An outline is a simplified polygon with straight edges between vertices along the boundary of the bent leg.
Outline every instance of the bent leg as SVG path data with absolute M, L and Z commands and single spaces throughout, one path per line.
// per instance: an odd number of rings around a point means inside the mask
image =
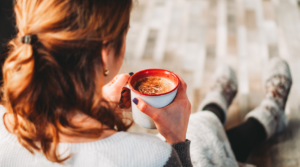
M 253 118 L 249 118 L 248 120 L 240 125 L 233 128 L 227 131 L 226 132 L 227 136 L 233 152 L 236 158 L 239 162 L 245 162 L 247 159 L 252 149 L 259 143 L 265 140 L 266 138 L 266 133 L 263 126 L 257 120 Z M 220 121 L 224 120 L 224 113 L 221 108 L 214 104 L 211 104 L 207 106 L 203 109 L 213 113 L 217 116 Z
M 279 58 L 274 58 L 270 60 L 270 61 L 264 73 L 265 97 L 261 104 L 252 111 L 247 114 L 245 118 L 246 122 L 239 126 L 227 131 L 227 135 L 230 142 L 233 151 L 236 156 L 237 160 L 244 162 L 247 158 L 251 151 L 254 146 L 261 142 L 270 138 L 274 135 L 283 131 L 287 126 L 288 121 L 284 112 L 287 99 L 292 83 L 292 78 L 288 64 L 283 60 Z
M 227 131 L 226 133 L 233 152 L 237 160 L 241 162 L 245 162 L 253 147 L 259 143 L 270 138 L 275 134 L 282 132 L 286 128 L 288 120 L 287 119 L 284 112 L 285 106 L 292 82 L 289 66 L 285 61 L 279 58 L 273 58 L 268 65 L 265 71 L 264 80 L 266 90 L 265 94 L 265 98 L 258 107 L 246 115 L 246 121 L 240 125 Z M 236 93 L 233 88 L 238 86 L 228 78 L 235 78 L 224 74 L 226 79 L 221 82 L 214 82 L 219 88 L 214 90 L 219 90 L 223 96 L 223 98 L 209 92 L 209 96 L 205 98 L 200 106 L 200 110 L 208 110 L 222 122 L 226 119 L 226 111 L 231 102 L 233 96 L 229 96 Z M 216 77 L 220 79 L 225 77 Z M 222 70 L 226 72 L 230 70 Z M 216 86 L 212 87 L 216 88 Z
M 216 115 L 209 111 L 200 111 L 195 113 L 191 114 L 186 137 L 191 141 L 190 150 L 191 159 L 194 167 L 203 166 L 207 167 L 210 166 L 235 167 L 238 167 L 234 154 L 231 148 L 224 129 L 222 124 L 219 119 Z

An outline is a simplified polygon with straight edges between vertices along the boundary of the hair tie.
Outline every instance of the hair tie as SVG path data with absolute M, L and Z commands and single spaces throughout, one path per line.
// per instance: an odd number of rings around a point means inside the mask
M 23 42 L 21 43 L 28 44 L 32 44 L 37 40 L 37 36 L 35 35 L 27 35 L 23 36 L 21 40 Z

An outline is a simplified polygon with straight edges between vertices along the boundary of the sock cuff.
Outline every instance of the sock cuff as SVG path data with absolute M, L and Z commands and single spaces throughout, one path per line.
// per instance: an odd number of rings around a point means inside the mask
M 204 108 L 205 107 L 210 104 L 214 104 L 221 108 L 223 112 L 224 118 L 224 120 L 222 122 L 223 125 L 226 121 L 227 116 L 226 115 L 228 106 L 227 105 L 226 99 L 224 97 L 220 92 L 214 91 L 215 92 L 211 92 L 207 93 L 206 97 L 205 98 L 201 103 L 198 109 L 198 111 L 202 111 Z
M 271 138 L 273 135 L 282 131 L 285 129 L 288 123 L 285 113 L 282 111 L 280 109 L 276 103 L 271 99 L 266 99 L 264 100 L 263 100 L 259 107 L 256 108 L 250 112 L 246 115 L 245 120 L 250 119 L 248 118 L 253 118 L 257 120 L 262 124 L 264 128 L 266 133 L 267 139 Z

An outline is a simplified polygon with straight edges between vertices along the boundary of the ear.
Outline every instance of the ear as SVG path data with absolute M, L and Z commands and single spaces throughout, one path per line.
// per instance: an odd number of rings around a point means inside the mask
M 102 47 L 101 52 L 102 59 L 103 63 L 103 67 L 106 68 L 110 68 L 108 67 L 109 65 L 109 56 L 110 52 L 109 54 L 109 48 L 107 47 Z

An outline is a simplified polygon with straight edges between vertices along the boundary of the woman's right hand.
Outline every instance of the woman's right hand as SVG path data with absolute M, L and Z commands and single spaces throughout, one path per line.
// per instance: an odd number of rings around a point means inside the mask
M 186 92 L 187 87 L 186 83 L 178 75 L 180 82 L 176 98 L 174 100 L 171 104 L 163 108 L 158 109 L 151 106 L 141 99 L 137 97 L 133 101 L 137 104 L 137 108 L 152 118 L 160 134 L 165 137 L 166 140 L 170 145 L 186 141 L 186 136 L 187 128 L 189 120 L 189 117 L 191 113 L 191 105 L 188 99 Z

